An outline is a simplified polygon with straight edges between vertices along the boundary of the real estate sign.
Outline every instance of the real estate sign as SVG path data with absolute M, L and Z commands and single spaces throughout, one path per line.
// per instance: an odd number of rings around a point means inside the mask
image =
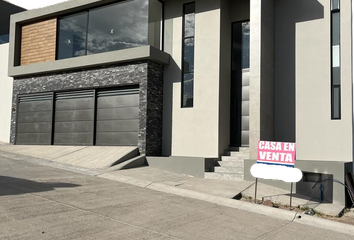
M 258 150 L 257 163 L 263 163 L 271 165 L 281 165 L 290 167 L 294 167 L 295 163 L 295 157 L 296 145 L 295 143 L 275 142 L 263 141 L 259 141 L 258 146 Z
M 295 159 L 296 145 L 295 143 L 277 142 L 263 141 L 259 141 L 258 146 L 257 163 L 251 167 L 251 174 L 256 178 L 255 193 L 255 201 L 257 201 L 257 186 L 258 178 L 277 180 L 282 180 L 282 181 L 291 183 L 290 200 L 290 209 L 292 205 L 292 201 L 293 183 L 301 180 L 303 175 L 300 169 L 295 168 Z

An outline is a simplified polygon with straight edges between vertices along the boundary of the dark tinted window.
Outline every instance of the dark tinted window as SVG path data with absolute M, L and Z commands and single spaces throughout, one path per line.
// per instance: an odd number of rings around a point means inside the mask
M 156 0 L 128 0 L 88 10 L 78 14 L 63 17 L 59 19 L 57 59 L 62 59 L 91 54 L 99 53 L 149 45 L 161 49 L 161 31 L 163 22 L 162 19 L 162 4 Z
M 195 34 L 195 3 L 191 3 L 184 5 L 184 15 L 183 44 L 183 67 L 182 90 L 182 107 L 193 107 L 194 91 L 194 58 L 195 46 L 194 48 L 195 40 L 194 36 Z
M 188 38 L 184 40 L 184 71 L 185 73 L 189 73 L 194 71 L 194 39 L 190 38 Z
M 148 19 L 149 5 L 148 0 L 136 0 L 122 3 L 118 3 L 89 11 L 88 45 L 88 54 L 98 53 L 136 47 L 143 46 L 148 44 Z
M 58 50 L 58 54 L 57 58 L 62 59 L 86 55 L 86 40 L 87 18 L 87 12 L 83 13 L 77 14 L 62 18 L 59 21 L 59 29 Z
M 250 44 L 250 24 L 249 22 L 245 22 L 243 23 L 242 24 L 242 69 L 246 69 L 250 67 L 249 62 Z
M 339 119 L 340 117 L 340 86 L 336 87 L 337 86 L 333 87 L 332 98 L 333 105 L 332 114 L 334 119 Z
M 184 22 L 185 29 L 184 32 L 184 37 L 190 37 L 194 36 L 195 21 L 195 17 L 194 10 L 193 12 L 186 14 L 185 13 L 184 19 L 185 17 Z M 190 4 L 186 6 L 193 5 L 195 4 Z
M 5 35 L 1 35 L 0 38 L 0 44 L 4 44 L 9 42 L 9 34 L 3 34 Z
M 332 81 L 331 85 L 332 91 L 331 89 L 332 99 L 332 119 L 341 119 L 341 63 L 340 58 L 341 60 L 341 53 L 340 34 L 341 36 L 340 27 L 340 4 L 339 0 L 332 0 L 331 24 L 331 53 L 332 58 L 331 60 L 332 66 L 331 73 Z
M 194 86 L 194 74 L 192 73 L 186 73 L 188 74 L 184 74 L 183 81 L 183 107 L 192 107 L 193 105 Z

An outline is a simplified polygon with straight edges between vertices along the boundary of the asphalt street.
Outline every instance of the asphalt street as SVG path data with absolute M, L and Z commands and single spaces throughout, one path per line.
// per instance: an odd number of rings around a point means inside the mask
M 96 177 L 40 165 L 2 155 L 0 151 L 0 239 L 34 239 L 38 240 L 45 239 L 130 239 L 210 239 L 214 240 L 235 239 L 351 239 L 350 236 L 327 230 L 320 229 L 288 221 L 282 221 L 265 216 L 197 200 L 159 192 L 153 190 Z

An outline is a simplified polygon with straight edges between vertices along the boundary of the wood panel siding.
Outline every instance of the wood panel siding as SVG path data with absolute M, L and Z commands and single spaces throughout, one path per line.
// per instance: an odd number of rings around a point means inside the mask
M 34 63 L 38 63 L 51 61 L 55 61 L 56 49 L 56 41 L 57 23 L 57 19 L 55 18 L 22 26 L 21 51 L 21 65 L 25 65 Z

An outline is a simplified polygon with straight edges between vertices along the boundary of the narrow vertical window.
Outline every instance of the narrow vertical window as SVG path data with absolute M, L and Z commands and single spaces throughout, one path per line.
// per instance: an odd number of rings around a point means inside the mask
M 341 56 L 340 51 L 340 0 L 332 0 L 331 3 L 331 64 L 331 96 L 331 114 L 332 119 L 341 119 L 341 87 L 340 60 Z
M 182 71 L 182 107 L 193 107 L 194 91 L 194 49 L 195 37 L 194 39 L 195 33 L 195 3 L 189 3 L 184 5 L 183 24 L 183 53 L 182 60 L 183 58 Z

